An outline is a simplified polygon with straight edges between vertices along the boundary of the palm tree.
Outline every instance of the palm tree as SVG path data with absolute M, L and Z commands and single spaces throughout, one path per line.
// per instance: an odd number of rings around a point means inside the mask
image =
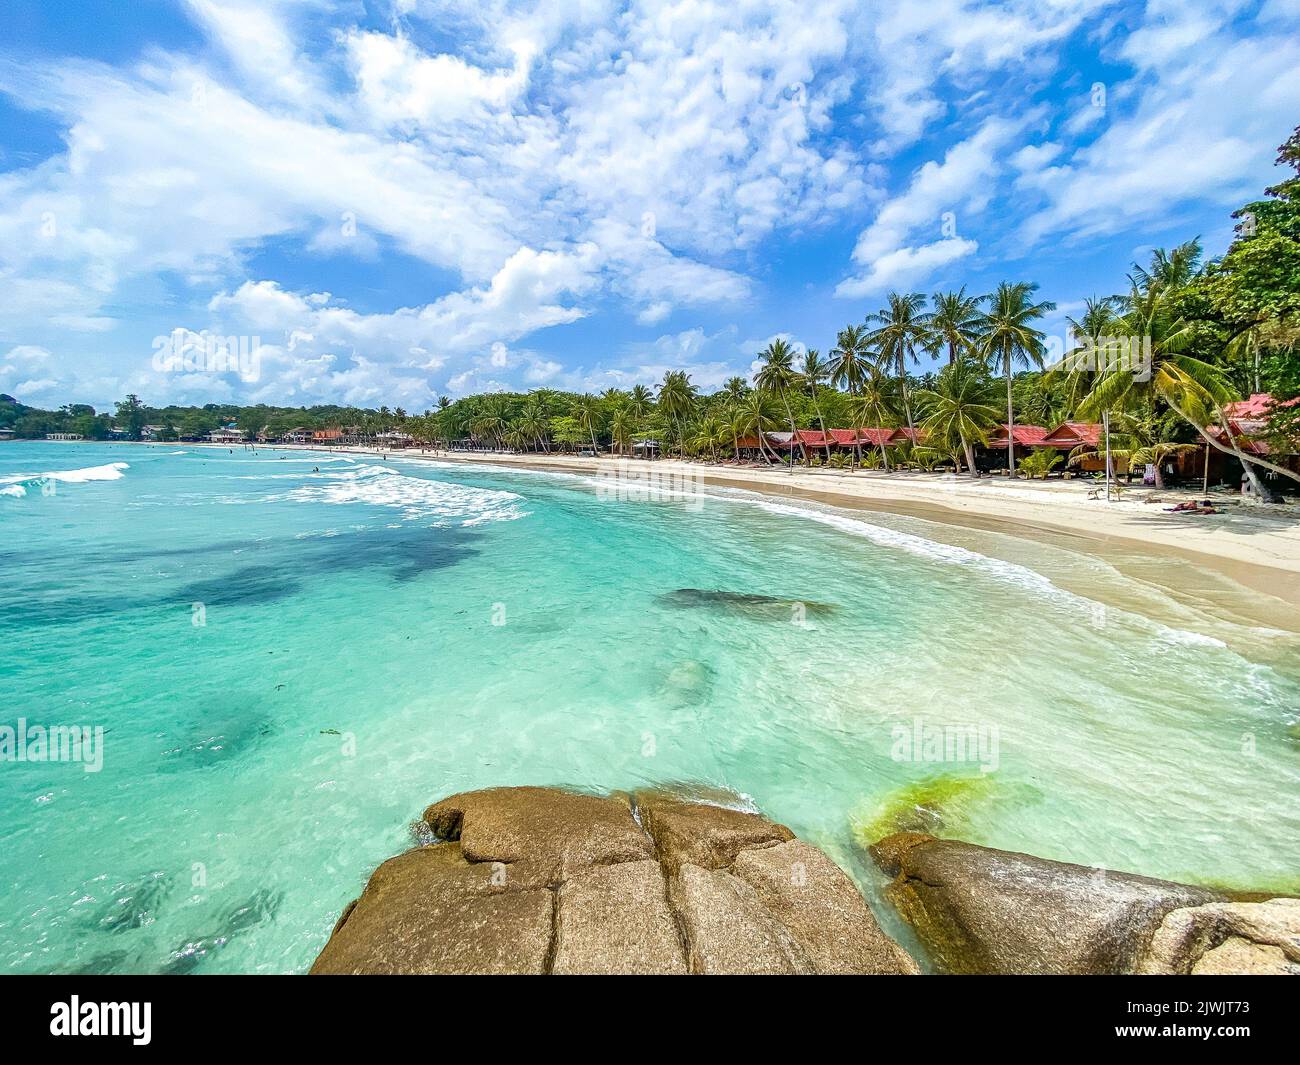
M 794 350 L 782 337 L 770 342 L 766 349 L 758 354 L 758 358 L 764 360 L 764 364 L 755 377 L 755 384 L 758 389 L 780 396 L 784 404 L 792 434 L 790 446 L 790 465 L 793 470 L 795 441 L 798 439 L 793 415 L 789 400 L 789 393 L 798 380 L 798 375 L 793 366 Z
M 829 367 L 821 359 L 817 349 L 806 349 L 800 369 L 800 374 L 810 393 L 816 415 L 822 434 L 826 457 L 829 462 L 831 453 L 829 439 L 827 435 L 825 422 L 821 412 L 818 397 L 818 386 L 830 377 Z
M 708 452 L 711 459 L 716 462 L 718 446 L 724 446 L 729 432 L 729 427 L 715 414 L 709 414 L 694 424 L 691 445 L 697 452 Z
M 581 428 L 589 434 L 591 440 L 593 452 L 599 451 L 596 439 L 596 432 L 601 420 L 601 410 L 599 401 L 596 397 L 589 394 L 584 394 L 573 401 L 572 414 Z
M 737 408 L 737 417 L 740 421 L 742 435 L 753 434 L 757 437 L 760 453 L 770 465 L 772 460 L 768 457 L 764 435 L 773 425 L 778 424 L 772 413 L 769 393 L 759 390 L 753 390 L 748 392 Z
M 860 426 L 879 429 L 887 428 L 896 419 L 896 409 L 888 382 L 880 370 L 870 366 L 866 379 L 861 383 L 859 392 L 853 403 L 854 419 Z M 877 443 L 884 471 L 889 473 L 889 462 L 881 434 L 876 433 Z M 855 442 L 856 457 L 861 461 L 860 446 Z
M 1021 282 L 1001 282 L 993 295 L 985 318 L 979 350 L 986 363 L 1000 362 L 1006 385 L 1008 452 L 1008 470 L 1011 477 L 1017 476 L 1014 454 L 1014 415 L 1012 399 L 1012 364 L 1042 366 L 1044 349 L 1043 333 L 1032 327 L 1032 323 L 1056 307 L 1051 301 L 1032 302 L 1031 298 L 1038 288 L 1037 283 Z
M 630 445 L 633 437 L 637 420 L 629 405 L 623 404 L 616 409 L 611 420 L 610 429 L 612 443 L 617 447 L 620 456 L 624 454 L 624 449 Z
M 1198 237 L 1179 245 L 1170 252 L 1163 248 L 1154 250 L 1149 268 L 1144 268 L 1134 262 L 1129 278 L 1134 289 L 1144 294 L 1151 294 L 1182 288 L 1201 271 L 1202 248 Z
M 851 394 L 856 392 L 866 377 L 869 365 L 868 358 L 869 351 L 868 332 L 865 326 L 848 325 L 838 333 L 835 347 L 830 353 L 831 382 L 837 387 L 843 387 Z
M 733 376 L 724 383 L 722 391 L 728 402 L 734 404 L 740 401 L 749 392 L 749 387 L 742 376 Z
M 934 308 L 930 315 L 929 328 L 932 351 L 946 347 L 949 365 L 953 365 L 960 354 L 972 351 L 979 339 L 983 321 L 980 309 L 987 296 L 967 296 L 964 286 L 956 292 L 935 293 L 933 297 Z
M 689 375 L 682 371 L 667 371 L 659 390 L 658 402 L 660 407 L 673 422 L 679 445 L 682 446 L 682 423 L 696 402 L 698 391 L 697 387 L 690 383 Z
M 642 418 L 648 414 L 654 402 L 654 397 L 650 388 L 643 384 L 637 384 L 629 391 L 626 407 L 635 417 Z
M 984 444 L 997 424 L 999 415 L 994 399 L 993 388 L 976 363 L 968 357 L 962 357 L 939 373 L 933 390 L 923 391 L 917 395 L 923 411 L 922 427 L 931 446 L 944 448 L 951 452 L 959 450 L 964 454 L 969 473 L 976 477 L 974 443 Z
M 1096 418 L 1103 412 L 1128 408 L 1154 412 L 1157 396 L 1191 426 L 1209 446 L 1237 458 L 1259 499 L 1271 496 L 1260 481 L 1255 467 L 1261 467 L 1300 482 L 1300 474 L 1257 455 L 1242 452 L 1223 407 L 1238 398 L 1221 368 L 1188 353 L 1196 340 L 1196 326 L 1179 315 L 1173 299 L 1176 293 L 1166 282 L 1144 292 L 1135 286 L 1128 300 L 1130 309 L 1122 320 L 1123 335 L 1150 342 L 1150 366 L 1135 374 L 1134 367 L 1122 365 L 1102 371 L 1079 409 L 1082 416 Z M 1228 443 L 1224 443 L 1207 427 L 1215 425 L 1223 426 Z
M 549 452 L 549 424 L 544 403 L 540 396 L 533 394 L 526 400 L 518 422 L 519 426 L 532 440 L 539 449 Z
M 901 388 L 901 394 L 908 427 L 914 437 L 914 425 L 908 392 L 906 364 L 909 358 L 913 362 L 917 362 L 916 348 L 925 346 L 928 341 L 931 317 L 921 311 L 926 303 L 926 295 L 919 293 L 900 294 L 891 292 L 887 298 L 889 306 L 867 317 L 867 322 L 880 324 L 868 339 L 877 352 L 881 364 L 894 369 Z
M 739 439 L 747 433 L 748 416 L 741 408 L 741 403 L 736 403 L 728 406 L 726 426 L 732 438 L 734 459 L 738 464 L 740 460 L 739 447 Z

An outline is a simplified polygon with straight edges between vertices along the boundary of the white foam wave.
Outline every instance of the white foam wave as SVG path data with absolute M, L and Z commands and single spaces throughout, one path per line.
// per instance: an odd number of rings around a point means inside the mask
M 399 509 L 406 520 L 432 518 L 465 526 L 517 519 L 526 514 L 519 508 L 523 497 L 507 491 L 482 489 L 456 483 L 430 480 L 407 476 L 388 466 L 368 465 L 355 470 L 337 473 L 322 483 L 307 484 L 293 489 L 281 498 L 295 501 L 334 504 L 358 503 Z
M 26 496 L 28 488 L 37 487 L 53 482 L 72 484 L 117 480 L 125 476 L 124 471 L 130 468 L 128 463 L 122 461 L 94 467 L 90 467 L 74 470 L 52 471 L 36 474 L 22 474 L 0 478 L 0 483 L 7 486 L 0 493 L 12 497 Z

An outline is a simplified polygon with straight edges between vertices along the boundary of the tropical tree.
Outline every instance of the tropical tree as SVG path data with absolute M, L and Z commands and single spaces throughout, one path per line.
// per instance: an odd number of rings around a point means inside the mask
M 822 359 L 816 349 L 806 349 L 800 368 L 800 376 L 810 395 L 821 432 L 827 460 L 831 457 L 830 443 L 818 397 L 818 386 L 830 378 L 830 369 Z
M 722 392 L 728 402 L 734 404 L 742 400 L 749 390 L 749 386 L 742 376 L 733 376 L 727 380 L 723 386 Z
M 1013 366 L 1033 364 L 1042 367 L 1044 350 L 1044 334 L 1033 327 L 1033 323 L 1055 308 L 1055 303 L 1048 301 L 1033 302 L 1032 298 L 1039 286 L 1034 282 L 1002 282 L 990 299 L 990 305 L 986 313 L 979 350 L 986 363 L 1000 365 L 1006 384 L 1008 451 L 1008 472 L 1013 478 L 1016 473 L 1014 453 Z
M 630 448 L 636 428 L 637 418 L 627 403 L 617 407 L 610 421 L 610 428 L 611 440 L 620 455 L 623 455 L 626 449 Z
M 644 418 L 650 411 L 654 402 L 653 392 L 645 384 L 637 384 L 628 393 L 626 404 L 627 409 L 637 418 Z
M 771 430 L 778 423 L 773 412 L 770 393 L 755 389 L 748 392 L 736 409 L 736 414 L 742 435 L 755 435 L 758 441 L 760 453 L 770 465 L 772 461 L 765 443 L 765 433 Z
M 593 451 L 598 453 L 599 449 L 596 440 L 596 434 L 602 420 L 602 412 L 599 400 L 590 394 L 585 394 L 574 399 L 571 409 L 571 414 L 578 424 L 590 438 Z
M 660 408 L 672 423 L 679 446 L 682 446 L 682 426 L 697 400 L 698 388 L 690 382 L 689 375 L 683 371 L 667 371 L 659 390 L 658 403 Z
M 916 349 L 927 345 L 930 334 L 930 316 L 922 311 L 926 303 L 926 295 L 919 293 L 903 294 L 892 292 L 887 296 L 888 306 L 868 316 L 867 323 L 878 323 L 878 327 L 870 335 L 869 342 L 876 352 L 881 367 L 892 367 L 899 383 L 903 406 L 909 431 L 915 429 L 911 408 L 907 380 L 907 361 L 918 362 Z
M 963 285 L 957 292 L 937 293 L 933 294 L 933 309 L 929 317 L 929 336 L 930 350 L 935 351 L 946 349 L 948 364 L 953 365 L 960 355 L 973 351 L 980 337 L 984 321 L 981 311 L 981 306 L 988 296 L 967 296 Z
M 794 461 L 794 446 L 797 439 L 794 416 L 789 401 L 789 394 L 798 381 L 798 374 L 793 365 L 794 350 L 784 338 L 778 338 L 769 343 L 768 347 L 757 355 L 764 363 L 755 376 L 755 384 L 758 389 L 778 396 L 784 404 L 791 431 L 790 463 L 793 468 Z
M 889 428 L 897 418 L 897 412 L 895 402 L 889 382 L 881 371 L 870 366 L 866 378 L 861 383 L 852 405 L 856 425 L 878 429 Z M 876 434 L 881 466 L 889 473 L 889 461 L 881 433 Z M 861 462 L 860 445 L 855 442 L 855 457 Z
M 963 453 L 970 476 L 978 476 L 975 465 L 974 448 L 976 444 L 986 444 L 990 434 L 996 428 L 999 416 L 994 397 L 994 390 L 982 367 L 971 358 L 963 356 L 943 370 L 938 376 L 933 389 L 917 394 L 922 413 L 922 428 L 932 446 L 945 449 L 948 454 Z
M 856 393 L 870 369 L 868 331 L 865 326 L 848 325 L 837 334 L 836 344 L 830 353 L 830 364 L 831 382 L 837 387 L 843 387 L 851 394 Z

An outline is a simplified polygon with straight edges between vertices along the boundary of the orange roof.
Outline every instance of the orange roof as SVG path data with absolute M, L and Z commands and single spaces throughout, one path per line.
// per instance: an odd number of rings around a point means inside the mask
M 1047 430 L 1042 426 L 1016 424 L 1014 428 L 1014 442 L 1017 446 L 1028 447 L 1042 445 L 1047 434 Z M 1004 423 L 999 425 L 997 429 L 990 438 L 987 446 L 991 448 L 1004 448 L 1008 446 L 1007 434 L 1008 426 Z
M 1065 448 L 1071 448 L 1082 445 L 1097 447 L 1102 443 L 1103 427 L 1101 423 L 1090 423 L 1066 421 L 1046 435 L 1041 444 Z
M 886 443 L 898 444 L 906 441 L 910 441 L 916 443 L 924 440 L 926 435 L 925 430 L 915 429 L 910 429 L 906 427 L 901 427 L 892 431 L 891 435 Z
M 872 428 L 864 427 L 858 429 L 858 438 L 860 442 L 869 444 L 873 446 L 887 445 L 891 443 L 894 430 L 889 428 Z

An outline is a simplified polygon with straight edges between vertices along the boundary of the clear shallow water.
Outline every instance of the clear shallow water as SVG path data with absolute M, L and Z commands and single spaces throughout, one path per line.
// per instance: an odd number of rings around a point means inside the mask
M 527 783 L 610 789 L 677 780 L 732 789 L 834 854 L 873 891 L 851 825 L 873 822 L 901 791 L 941 775 L 979 779 L 978 766 L 897 761 L 896 726 L 971 724 L 998 731 L 997 767 L 953 805 L 944 831 L 976 842 L 1160 876 L 1252 887 L 1300 887 L 1300 744 L 1288 734 L 1300 705 L 1300 677 L 1266 649 L 1254 658 L 1208 638 L 1093 603 L 1022 567 L 917 535 L 922 524 L 709 490 L 703 508 L 604 499 L 582 478 L 281 452 L 8 443 L 0 447 L 0 721 L 105 726 L 103 771 L 62 763 L 0 763 L 0 971 L 304 971 L 376 863 L 410 844 L 409 824 L 431 800 L 464 788 Z M 798 627 L 786 605 L 678 593 L 681 588 L 825 604 Z M 51 495 L 36 474 L 62 470 Z

